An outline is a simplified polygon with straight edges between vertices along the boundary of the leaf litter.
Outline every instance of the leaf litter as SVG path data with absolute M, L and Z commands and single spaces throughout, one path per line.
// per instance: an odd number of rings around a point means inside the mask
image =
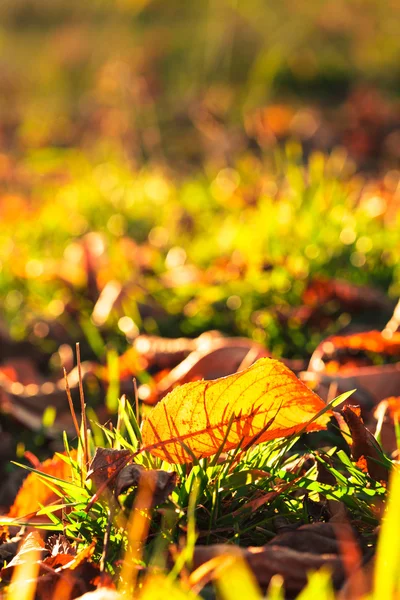
M 237 373 L 216 379 L 196 381 L 176 387 L 148 413 L 142 424 L 140 445 L 116 448 L 98 447 L 86 474 L 87 486 L 91 480 L 99 494 L 98 501 L 107 503 L 106 488 L 118 499 L 122 494 L 121 511 L 134 510 L 136 495 L 147 486 L 150 500 L 148 509 L 159 515 L 156 520 L 167 518 L 171 499 L 175 505 L 182 492 L 182 484 L 196 469 L 205 474 L 210 469 L 229 467 L 218 485 L 229 487 L 228 481 L 241 473 L 233 455 L 241 448 L 242 460 L 251 462 L 251 454 L 275 441 L 279 455 L 279 440 L 312 430 L 328 431 L 332 414 L 322 400 L 303 383 L 281 362 L 268 358 L 262 358 Z M 254 525 L 271 539 L 256 547 L 239 548 L 218 544 L 201 545 L 201 532 L 198 546 L 194 547 L 192 568 L 196 570 L 219 556 L 232 553 L 245 559 L 262 589 L 266 590 L 276 573 L 283 578 L 287 597 L 294 597 L 306 586 L 307 572 L 324 566 L 330 569 L 334 586 L 339 587 L 346 581 L 346 569 L 341 556 L 355 546 L 361 557 L 368 557 L 373 526 L 379 523 L 379 512 L 388 475 L 388 463 L 375 439 L 362 422 L 359 410 L 346 405 L 342 413 L 349 429 L 343 440 L 344 445 L 351 442 L 352 461 L 339 465 L 336 460 L 321 455 L 318 461 L 305 462 L 303 468 L 277 463 L 275 476 L 268 470 L 252 467 L 254 481 L 270 481 L 264 489 L 245 484 L 245 496 L 235 499 L 235 486 L 228 491 L 227 500 L 233 519 L 240 517 L 252 529 L 251 520 L 260 516 L 267 507 L 279 506 L 281 497 L 300 505 L 309 523 L 290 517 L 278 526 L 276 509 L 268 509 L 270 524 Z M 91 549 L 91 554 L 77 548 L 69 537 L 60 534 L 45 547 L 40 536 L 37 540 L 41 569 L 37 583 L 38 592 L 53 579 L 58 581 L 61 570 L 75 569 L 77 555 L 90 571 L 81 571 L 91 587 L 95 585 L 97 562 L 92 563 L 98 541 L 94 538 L 86 547 Z M 66 526 L 74 510 L 67 492 L 63 494 L 65 502 L 57 509 L 57 496 L 34 471 L 29 475 L 9 512 L 10 518 L 25 518 L 35 525 L 35 513 L 42 512 L 39 518 L 42 526 L 47 507 L 52 507 L 49 523 L 58 521 Z M 349 469 L 347 476 L 363 479 L 366 490 L 381 486 L 376 507 L 369 514 L 369 528 L 351 513 L 355 507 L 350 497 L 343 500 L 335 491 L 344 467 Z M 160 343 L 157 339 L 157 352 L 146 356 L 146 360 L 174 369 L 174 361 L 185 361 L 197 349 L 193 344 L 185 346 L 185 340 L 169 345 L 167 357 L 160 355 Z M 57 487 L 57 479 L 73 481 L 72 469 L 67 456 L 46 461 L 38 470 L 49 475 L 53 486 Z M 382 352 L 387 347 L 396 349 L 395 342 L 372 347 L 379 335 L 372 333 L 335 347 Z M 216 340 L 223 350 L 236 342 L 212 335 L 205 354 L 213 356 Z M 28 537 L 15 557 L 6 565 L 10 572 L 20 562 L 32 538 Z M 217 522 L 228 522 L 222 513 L 206 535 L 218 538 L 224 529 Z M 319 479 L 317 472 L 309 479 L 317 464 L 330 476 Z M 121 444 L 120 432 L 109 430 L 113 443 Z M 68 574 L 68 583 L 75 594 L 79 591 L 75 579 Z M 210 467 L 195 466 L 203 459 L 210 461 Z M 189 371 L 182 367 L 182 383 Z M 169 470 L 156 467 L 169 462 Z M 361 512 L 368 510 L 365 498 L 359 499 L 365 505 Z M 243 346 L 248 354 L 252 347 L 250 343 Z M 123 496 L 132 492 L 130 503 Z M 155 531 L 150 533 L 149 541 L 156 538 Z M 253 355 L 255 361 L 259 353 L 258 348 Z M 220 458 L 212 464 L 213 455 Z M 208 577 L 214 578 L 212 568 Z M 46 568 L 55 571 L 51 576 Z M 189 465 L 189 472 L 181 469 Z M 308 488 L 306 495 L 300 491 Z
M 104 232 L 88 231 L 73 237 L 63 256 L 32 264 L 21 241 L 20 256 L 3 264 L 16 289 L 22 286 L 26 303 L 18 304 L 18 293 L 6 298 L 13 335 L 0 323 L 0 404 L 2 411 L 1 457 L 15 458 L 14 434 L 38 445 L 38 459 L 21 445 L 18 458 L 35 464 L 17 493 L 2 497 L 4 524 L 1 532 L 2 584 L 12 589 L 18 568 L 33 567 L 31 578 L 38 598 L 119 598 L 122 587 L 116 590 L 123 573 L 136 596 L 150 600 L 158 597 L 191 598 L 205 585 L 223 580 L 223 572 L 247 574 L 239 569 L 245 559 L 262 591 L 284 582 L 285 597 L 293 597 L 307 588 L 308 572 L 329 569 L 335 589 L 342 588 L 341 597 L 356 597 L 372 590 L 376 545 L 386 504 L 388 479 L 396 470 L 399 449 L 398 400 L 400 354 L 398 309 L 391 298 L 369 285 L 379 269 L 379 286 L 388 288 L 396 264 L 395 235 L 379 242 L 383 228 L 395 222 L 399 207 L 395 170 L 382 179 L 360 184 L 358 176 L 341 179 L 333 167 L 335 155 L 324 162 L 323 195 L 313 179 L 319 158 L 312 155 L 307 173 L 311 190 L 316 186 L 315 201 L 306 194 L 293 228 L 284 211 L 290 212 L 290 198 L 303 194 L 304 165 L 289 161 L 288 176 L 270 178 L 256 154 L 248 173 L 245 165 L 227 169 L 210 182 L 216 230 L 226 227 L 226 209 L 241 211 L 240 228 L 255 247 L 194 259 L 191 250 L 169 244 L 165 223 L 154 218 L 161 206 L 147 197 L 150 214 L 144 214 L 138 243 L 121 230 L 110 248 Z M 354 90 L 343 110 L 348 122 L 337 131 L 344 145 L 364 163 L 370 161 L 375 143 L 386 150 L 397 123 L 394 109 L 371 91 Z M 296 132 L 297 111 L 279 103 L 246 114 L 246 139 L 263 151 Z M 259 216 L 250 217 L 261 193 L 270 217 L 276 198 L 284 198 L 272 231 L 299 244 L 300 252 L 260 251 L 254 233 Z M 203 231 L 189 208 L 171 203 L 177 222 L 176 239 L 209 235 L 210 219 Z M 4 226 L 14 228 L 19 214 L 32 217 L 33 206 L 21 194 L 0 204 Z M 325 210 L 341 215 L 330 239 L 332 260 L 324 270 L 318 262 L 326 247 Z M 219 127 L 209 124 L 210 110 L 203 104 L 192 113 L 197 128 L 212 137 Z M 240 171 L 243 180 L 225 200 L 218 186 Z M 116 416 L 104 401 L 111 394 L 133 397 L 132 407 L 123 396 Z M 321 239 L 308 240 L 308 220 L 312 213 L 321 226 Z M 27 181 L 3 159 L 5 176 L 25 187 Z M 37 300 L 47 286 L 51 293 L 51 310 L 37 310 Z M 338 395 L 356 389 L 339 414 L 331 401 Z M 70 415 L 61 365 L 67 370 L 74 419 Z M 79 342 L 84 360 L 73 368 L 74 343 Z M 348 260 L 360 270 L 352 282 L 346 280 Z M 312 114 L 326 134 L 330 131 L 317 109 Z M 360 234 L 352 246 L 352 219 L 358 223 Z M 338 190 L 352 198 L 347 207 L 337 196 Z M 161 185 L 173 187 L 172 180 L 160 175 Z M 2 464 L 8 489 L 12 479 Z M 144 179 L 144 188 L 151 190 L 154 181 Z M 146 218 L 154 224 L 147 236 Z M 392 299 L 398 284 L 392 279 Z M 346 239 L 340 247 L 334 237 Z

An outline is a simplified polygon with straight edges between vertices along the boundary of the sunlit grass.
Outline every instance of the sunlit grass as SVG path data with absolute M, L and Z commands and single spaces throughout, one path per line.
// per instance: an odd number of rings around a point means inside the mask
M 170 465 L 142 451 L 134 460 L 146 467 L 177 471 L 178 480 L 169 500 L 150 511 L 151 499 L 146 496 L 147 490 L 131 490 L 119 498 L 120 504 L 108 494 L 99 497 L 95 494 L 91 481 L 81 477 L 81 473 L 86 471 L 82 449 L 78 454 L 77 460 L 59 455 L 66 463 L 70 461 L 73 480 L 64 481 L 54 476 L 36 471 L 37 477 L 59 496 L 60 500 L 39 510 L 37 514 L 44 522 L 31 523 L 36 527 L 63 533 L 83 547 L 96 540 L 94 559 L 101 562 L 108 572 L 115 575 L 115 563 L 125 552 L 127 558 L 121 577 L 122 587 L 136 586 L 137 565 L 149 565 L 150 569 L 165 569 L 165 553 L 169 545 L 179 544 L 180 550 L 169 576 L 173 579 L 190 566 L 195 544 L 227 543 L 243 546 L 263 545 L 274 537 L 274 523 L 277 515 L 283 516 L 292 524 L 307 522 L 305 495 L 317 501 L 320 495 L 328 500 L 341 501 L 355 520 L 361 522 L 366 539 L 373 538 L 373 532 L 379 521 L 377 508 L 386 497 L 386 488 L 373 480 L 350 461 L 345 453 L 332 449 L 326 457 L 321 451 L 315 453 L 315 459 L 305 472 L 301 458 L 305 450 L 296 451 L 299 437 L 260 444 L 242 454 L 236 462 L 237 450 L 228 452 L 224 460 L 202 459 L 189 469 L 184 465 Z M 130 404 L 125 400 L 119 403 L 119 429 L 102 428 L 110 447 L 132 450 L 132 457 L 138 447 L 138 424 Z M 331 485 L 318 482 L 318 461 L 333 477 L 335 481 Z M 30 524 L 22 517 L 14 522 L 21 524 Z M 8 517 L 3 523 L 11 523 Z

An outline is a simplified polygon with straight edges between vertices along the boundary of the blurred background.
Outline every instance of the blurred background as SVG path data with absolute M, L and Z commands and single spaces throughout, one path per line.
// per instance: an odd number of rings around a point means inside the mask
M 277 355 L 306 359 L 326 335 L 370 318 L 357 302 L 366 291 L 340 290 L 335 281 L 372 287 L 386 299 L 373 314 L 374 326 L 384 326 L 400 293 L 399 246 L 400 71 L 399 4 L 394 0 L 286 0 L 279 2 L 224 0 L 199 2 L 131 0 L 73 2 L 65 0 L 2 0 L 0 7 L 0 315 L 3 361 L 27 348 L 39 351 L 38 368 L 48 375 L 60 372 L 59 348 L 81 341 L 83 356 L 105 363 L 108 350 L 123 354 L 140 333 L 193 338 L 210 329 L 251 338 Z
M 0 8 L 0 37 L 1 145 L 6 150 L 22 151 L 43 148 L 91 147 L 100 142 L 116 147 L 140 165 L 148 161 L 164 162 L 181 170 L 204 165 L 213 160 L 228 161 L 254 143 L 269 144 L 277 137 L 288 135 L 325 149 L 342 142 L 364 163 L 380 152 L 387 158 L 398 158 L 398 137 L 384 138 L 399 113 L 388 114 L 399 90 L 400 71 L 398 31 L 399 7 L 395 0 L 291 1 L 273 3 L 260 0 L 227 0 L 192 3 L 178 1 L 136 0 L 69 2 L 62 0 L 2 0 Z M 376 136 L 386 139 L 367 139 L 374 126 Z M 364 126 L 355 131 L 360 120 Z

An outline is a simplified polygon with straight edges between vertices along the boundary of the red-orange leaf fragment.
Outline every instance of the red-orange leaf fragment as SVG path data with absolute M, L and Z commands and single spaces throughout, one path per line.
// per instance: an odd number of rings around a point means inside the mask
M 399 420 L 400 416 L 400 397 L 397 396 L 395 397 L 392 396 L 382 401 L 387 403 L 387 407 L 390 415 L 393 420 L 395 419 Z
M 400 332 L 396 332 L 389 338 L 385 338 L 380 331 L 371 330 L 366 332 L 358 333 L 345 336 L 333 336 L 327 339 L 322 345 L 322 350 L 328 354 L 340 349 L 349 350 L 355 350 L 386 354 L 389 355 L 395 355 L 400 353 Z
M 8 517 L 15 518 L 31 518 L 42 506 L 46 506 L 59 499 L 59 498 L 43 481 L 37 473 L 32 471 L 24 481 L 8 514 Z M 45 461 L 39 466 L 38 470 L 45 474 L 52 475 L 60 479 L 72 481 L 72 474 L 71 465 L 62 460 L 56 453 L 53 457 Z M 71 457 L 76 459 L 76 454 L 73 450 Z M 45 521 L 47 516 L 41 516 L 40 520 Z
M 211 381 L 192 382 L 175 389 L 169 394 L 153 409 L 143 425 L 142 435 L 143 449 L 171 463 L 186 463 L 198 458 L 214 455 L 224 444 L 223 451 L 290 435 L 304 430 L 308 431 L 324 429 L 332 413 L 326 413 L 311 423 L 309 422 L 325 405 L 321 399 L 306 386 L 283 364 L 276 360 L 263 357 L 249 368 L 229 376 Z

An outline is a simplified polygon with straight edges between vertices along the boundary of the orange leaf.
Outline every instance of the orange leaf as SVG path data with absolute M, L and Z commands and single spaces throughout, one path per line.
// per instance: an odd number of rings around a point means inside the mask
M 13 518 L 29 517 L 37 512 L 42 506 L 46 506 L 59 499 L 59 498 L 43 481 L 37 473 L 31 472 L 24 481 L 9 512 L 8 517 Z M 57 454 L 54 457 L 43 462 L 38 469 L 43 473 L 65 480 L 72 480 L 71 464 L 64 462 Z M 74 451 L 70 454 L 74 460 L 77 457 Z M 43 516 L 39 519 L 43 521 L 47 518 Z
M 392 419 L 396 419 L 395 418 L 399 419 L 400 415 L 400 397 L 396 396 L 397 397 L 391 396 L 393 397 L 389 397 L 382 401 L 387 403 L 387 407 L 389 411 L 389 413 Z
M 224 446 L 225 451 L 241 446 L 242 448 L 252 444 L 283 437 L 299 432 L 304 428 L 308 431 L 324 429 L 331 415 L 326 413 L 311 423 L 309 422 L 325 405 L 321 399 L 307 387 L 283 364 L 276 360 L 263 357 L 249 368 L 235 374 L 212 381 L 202 381 L 192 382 L 175 389 L 169 394 L 153 409 L 143 425 L 142 435 L 143 449 L 171 463 L 184 463 L 193 461 L 193 455 L 198 458 L 213 455 L 219 450 L 227 435 Z
M 384 337 L 380 331 L 373 330 L 369 331 L 345 336 L 333 336 L 327 339 L 322 345 L 322 351 L 328 354 L 340 349 L 349 350 L 361 350 L 369 352 L 382 353 L 390 355 L 395 355 L 400 353 L 400 332 L 396 332 L 389 338 Z

